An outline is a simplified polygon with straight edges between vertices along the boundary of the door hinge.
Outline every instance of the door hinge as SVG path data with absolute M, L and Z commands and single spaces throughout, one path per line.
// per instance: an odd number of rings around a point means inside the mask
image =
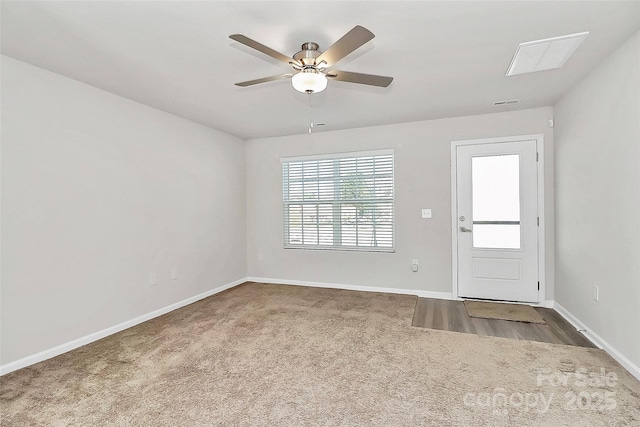
M 540 283 L 538 280 L 538 290 L 540 290 Z
M 540 219 L 541 218 L 537 217 L 537 226 L 541 225 L 540 224 Z
M 536 152 L 536 161 L 540 160 L 539 159 L 539 154 L 540 153 Z

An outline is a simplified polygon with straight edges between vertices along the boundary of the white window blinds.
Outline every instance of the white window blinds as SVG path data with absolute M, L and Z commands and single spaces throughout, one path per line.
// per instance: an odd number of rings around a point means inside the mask
M 326 157 L 282 159 L 283 181 L 284 243 L 285 248 L 344 249 L 374 251 L 394 251 L 394 158 L 392 150 L 363 153 L 348 153 Z

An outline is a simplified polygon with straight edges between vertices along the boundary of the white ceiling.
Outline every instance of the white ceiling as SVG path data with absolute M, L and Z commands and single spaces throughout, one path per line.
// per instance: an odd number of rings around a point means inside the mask
M 337 64 L 337 69 L 395 77 L 388 89 L 331 81 L 327 90 L 313 96 L 313 122 L 327 124 L 316 131 L 341 129 L 485 113 L 552 105 L 558 98 L 640 28 L 640 1 L 438 2 L 420 1 L 352 2 L 304 1 L 290 2 L 205 1 L 189 2 L 102 1 L 58 2 L 1 1 L 2 53 L 17 59 L 193 121 L 248 139 L 306 133 L 309 119 L 308 96 L 295 91 L 287 80 L 245 88 L 236 87 L 233 83 L 288 72 L 287 66 L 227 38 L 230 34 L 241 33 L 287 55 L 293 55 L 304 41 L 316 41 L 323 51 L 356 24 L 370 29 L 377 37 Z M 504 76 L 518 43 L 585 31 L 591 33 L 562 69 L 509 77 Z M 521 104 L 493 107 L 492 101 L 522 98 Z

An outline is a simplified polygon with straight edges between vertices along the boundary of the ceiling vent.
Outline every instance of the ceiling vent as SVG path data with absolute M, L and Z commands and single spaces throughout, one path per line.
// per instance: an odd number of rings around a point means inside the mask
M 491 104 L 494 106 L 498 106 L 512 104 L 516 104 L 520 102 L 522 100 L 520 99 L 510 99 L 512 100 L 496 101 Z
M 522 43 L 518 47 L 505 76 L 510 76 L 559 68 L 563 66 L 568 59 L 587 36 L 589 32 L 584 32 L 575 34 Z

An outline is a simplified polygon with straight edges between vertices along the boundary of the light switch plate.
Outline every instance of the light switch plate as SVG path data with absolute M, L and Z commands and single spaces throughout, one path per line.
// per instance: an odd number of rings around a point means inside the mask
M 432 218 L 432 213 L 431 209 L 422 209 L 422 218 Z

